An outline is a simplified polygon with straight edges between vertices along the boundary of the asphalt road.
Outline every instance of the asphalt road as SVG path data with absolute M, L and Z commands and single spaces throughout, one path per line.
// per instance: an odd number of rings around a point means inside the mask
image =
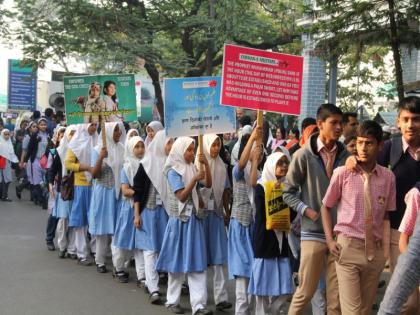
M 29 202 L 27 192 L 24 193 L 21 201 L 17 201 L 14 192 L 14 187 L 11 187 L 9 197 L 15 201 L 9 203 L 0 201 L 0 315 L 70 315 L 145 314 L 149 315 L 160 314 L 171 314 L 162 306 L 156 306 L 149 304 L 148 297 L 142 289 L 137 288 L 134 269 L 130 269 L 130 281 L 126 284 L 117 283 L 112 277 L 111 273 L 103 274 L 97 273 L 95 267 L 84 267 L 77 265 L 75 261 L 67 259 L 59 259 L 56 251 L 52 252 L 48 251 L 45 245 L 45 228 L 47 215 L 45 211 Z M 230 300 L 234 305 L 234 284 L 231 280 L 228 285 Z M 183 297 L 181 301 L 182 306 L 187 309 L 187 313 L 191 314 L 188 297 Z M 209 295 L 208 308 L 215 310 L 212 294 Z M 233 310 L 228 312 L 216 312 L 213 314 L 234 314 Z M 208 281 L 209 293 L 212 293 L 212 283 Z M 378 299 L 379 301 L 385 289 L 380 289 Z M 111 270 L 111 261 L 107 265 Z M 311 314 L 309 308 L 305 314 Z M 212 274 L 207 274 L 210 280 Z M 388 278 L 386 273 L 383 277 Z

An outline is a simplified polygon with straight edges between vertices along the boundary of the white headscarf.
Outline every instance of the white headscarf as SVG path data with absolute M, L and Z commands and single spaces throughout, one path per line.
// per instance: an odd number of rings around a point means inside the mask
M 3 129 L 1 132 L 0 139 L 0 156 L 1 156 L 13 163 L 17 163 L 19 161 L 14 151 L 13 145 L 10 138 L 7 141 L 4 137 L 4 133 L 9 132 L 9 133 L 11 132 L 7 129 Z
M 212 158 L 210 154 L 210 150 L 212 145 L 218 138 L 221 144 L 220 138 L 215 134 L 207 134 L 203 136 L 203 150 L 206 157 L 208 161 L 210 167 L 212 180 L 212 188 L 205 188 L 201 189 L 202 196 L 205 202 L 206 203 L 211 196 L 211 192 L 213 192 L 217 210 L 220 205 L 222 200 L 223 192 L 224 192 L 227 173 L 226 166 L 218 154 L 216 158 Z M 196 158 L 195 164 L 198 169 L 199 167 L 198 158 Z
M 277 162 L 284 156 L 285 156 L 290 160 L 287 155 L 281 152 L 275 152 L 268 156 L 263 168 L 262 175 L 258 182 L 265 190 L 265 188 L 264 184 L 270 181 L 277 181 L 277 179 L 275 173 Z M 275 233 L 279 243 L 279 248 L 281 252 L 282 250 L 284 232 L 276 230 L 274 230 Z
M 277 181 L 277 179 L 275 175 L 276 165 L 279 160 L 284 156 L 288 157 L 282 152 L 275 152 L 268 156 L 264 165 L 261 177 L 258 183 L 261 184 L 264 188 L 264 184 L 270 181 Z
M 149 123 L 146 128 L 146 134 L 147 132 L 147 128 L 152 128 L 150 129 L 154 130 L 155 134 L 155 136 L 157 132 L 164 129 L 164 128 L 161 122 L 159 121 L 153 121 Z M 147 136 L 145 140 L 145 143 L 146 149 L 152 140 L 151 138 Z
M 137 158 L 134 154 L 134 147 L 140 142 L 144 143 L 144 141 L 141 137 L 137 136 L 133 136 L 127 141 L 125 146 L 127 150 L 127 154 L 124 155 L 124 162 L 123 167 L 128 179 L 131 186 L 133 186 L 133 181 L 134 177 L 136 174 L 141 161 L 141 159 Z
M 189 146 L 193 143 L 195 143 L 194 139 L 187 137 L 178 137 L 174 143 L 167 159 L 164 168 L 164 174 L 167 175 L 168 171 L 171 169 L 175 170 L 181 176 L 183 181 L 186 186 L 192 181 L 197 172 L 197 168 L 195 167 L 194 163 L 187 163 L 184 158 L 184 154 Z M 199 198 L 196 190 L 196 184 L 192 190 L 192 197 L 196 210 L 200 209 L 199 208 Z M 179 201 L 177 206 L 180 214 L 186 205 L 180 201 Z
M 67 150 L 69 146 L 70 139 L 70 135 L 72 131 L 76 131 L 77 128 L 76 125 L 71 125 L 67 127 L 63 137 L 61 140 L 59 145 L 57 149 L 57 153 L 59 156 L 61 160 L 62 168 L 62 175 L 64 176 L 67 172 L 66 168 L 65 167 L 65 159 Z
M 108 152 L 108 156 L 103 160 L 113 171 L 115 187 L 116 196 L 117 200 L 119 197 L 121 182 L 120 173 L 123 166 L 124 160 L 124 154 L 123 156 L 124 148 L 123 142 L 124 143 L 126 136 L 125 128 L 122 122 L 106 122 L 105 125 L 106 143 L 106 147 Z M 113 136 L 114 131 L 117 125 L 118 125 L 121 135 L 119 142 L 115 143 Z M 95 149 L 99 154 L 103 146 L 102 138 L 102 134 L 103 130 L 101 130 L 98 143 L 95 147 Z
M 134 137 L 133 133 L 136 133 L 137 136 L 139 136 L 139 134 L 138 130 L 134 129 L 129 129 L 126 135 L 126 140 L 124 144 L 125 149 L 124 152 L 124 157 L 128 155 L 130 152 L 129 153 L 128 143 L 131 137 Z M 144 143 L 143 139 L 142 140 Z
M 251 125 L 245 125 L 242 129 L 238 131 L 238 139 L 234 146 L 232 150 L 231 157 L 231 164 L 234 165 L 239 159 L 239 152 L 241 140 L 244 135 L 251 134 L 253 130 Z
M 89 124 L 77 124 L 76 127 L 76 132 L 71 140 L 68 145 L 68 149 L 72 151 L 80 163 L 91 165 L 91 156 L 92 148 L 97 145 L 98 139 L 98 135 L 96 131 L 93 135 L 90 135 L 88 131 Z M 90 181 L 92 177 L 90 172 L 85 171 L 86 180 Z
M 141 163 L 152 184 L 158 192 L 165 207 L 165 209 L 168 205 L 168 198 L 167 181 L 161 170 L 164 168 L 167 157 L 165 150 L 166 145 L 171 138 L 166 136 L 165 130 L 159 130 L 155 135 L 153 139 L 150 143 L 147 149 L 145 156 L 142 160 Z

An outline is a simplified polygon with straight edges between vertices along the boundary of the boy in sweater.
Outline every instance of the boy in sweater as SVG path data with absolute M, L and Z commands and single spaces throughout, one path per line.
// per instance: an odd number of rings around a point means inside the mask
M 320 214 L 323 198 L 327 190 L 332 175 L 333 169 L 344 164 L 349 154 L 343 144 L 338 141 L 342 133 L 342 111 L 333 104 L 322 104 L 317 110 L 317 125 L 320 133 L 312 135 L 307 143 L 295 153 L 287 174 L 283 199 L 289 206 L 302 214 L 301 239 L 301 259 L 299 273 L 299 285 L 293 297 L 289 311 L 289 315 L 295 315 L 303 314 L 306 305 L 312 298 L 317 288 L 322 272 L 326 269 L 327 295 L 327 312 L 332 315 L 340 314 L 337 279 L 333 257 L 328 252 Z

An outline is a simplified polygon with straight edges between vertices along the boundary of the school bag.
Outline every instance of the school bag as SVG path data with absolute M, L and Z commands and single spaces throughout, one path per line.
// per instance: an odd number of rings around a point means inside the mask
M 264 184 L 265 198 L 266 224 L 266 230 L 275 230 L 288 232 L 290 229 L 290 209 L 283 199 L 284 184 L 282 182 L 279 188 L 275 187 L 276 182 L 272 181 L 269 181 Z
M 74 172 L 70 172 L 70 173 L 63 176 L 61 182 L 61 198 L 65 201 L 69 200 L 73 200 L 74 196 Z

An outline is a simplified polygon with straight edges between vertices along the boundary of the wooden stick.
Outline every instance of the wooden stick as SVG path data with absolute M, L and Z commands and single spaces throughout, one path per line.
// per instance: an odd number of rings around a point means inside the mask
M 204 153 L 203 148 L 203 135 L 200 134 L 198 137 L 198 143 L 199 149 L 199 153 L 203 154 Z M 204 171 L 204 166 L 201 162 L 200 165 L 200 171 Z
M 258 110 L 257 113 L 257 127 L 261 128 L 262 130 L 263 124 L 263 112 L 262 110 Z M 261 136 L 258 140 L 257 138 L 256 144 L 259 145 L 263 144 L 262 143 L 262 139 L 263 140 Z
M 106 149 L 106 136 L 105 123 L 105 119 L 104 115 L 100 115 L 100 124 L 101 128 L 102 142 L 102 147 L 105 147 Z

